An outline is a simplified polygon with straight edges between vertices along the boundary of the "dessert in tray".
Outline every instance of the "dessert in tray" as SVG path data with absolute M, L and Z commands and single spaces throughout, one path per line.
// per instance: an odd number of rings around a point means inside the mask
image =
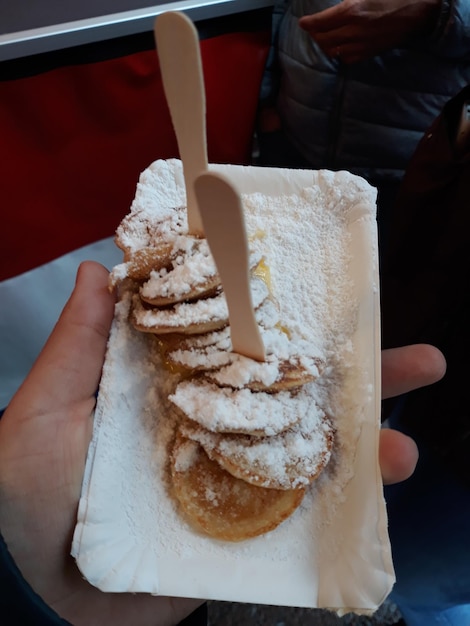
M 295 328 L 280 306 L 280 299 L 289 300 L 290 293 L 280 291 L 270 278 L 270 239 L 258 225 L 249 238 L 248 266 L 252 305 L 265 352 L 264 359 L 260 361 L 234 351 L 232 344 L 233 335 L 223 284 L 206 238 L 189 234 L 185 208 L 156 205 L 145 211 L 133 209 L 117 230 L 116 243 L 124 251 L 124 263 L 111 271 L 111 285 L 119 289 L 120 297 L 130 301 L 129 322 L 136 331 L 146 333 L 150 351 L 157 364 L 174 372 L 167 404 L 167 426 L 174 430 L 169 452 L 170 496 L 176 498 L 181 514 L 198 529 L 215 538 L 235 541 L 244 540 L 274 529 L 300 505 L 306 489 L 329 462 L 334 440 L 334 429 L 331 417 L 319 403 L 316 381 L 330 365 L 323 337 L 312 336 Z M 240 257 L 229 258 L 234 273 L 243 271 Z M 277 201 L 279 215 L 287 210 Z M 222 205 L 216 209 L 223 214 L 229 207 Z M 259 206 L 267 203 L 259 197 Z
M 226 176 L 241 193 L 249 244 L 253 303 L 266 350 L 266 361 L 256 361 L 231 352 L 229 325 L 192 335 L 174 329 L 161 335 L 150 332 L 156 316 L 166 331 L 176 310 L 188 321 L 190 307 L 222 297 L 219 286 L 209 295 L 184 302 L 161 305 L 145 303 L 149 279 L 150 244 L 164 216 L 180 216 L 178 237 L 185 237 L 185 187 L 180 160 L 154 162 L 142 173 L 130 212 L 116 235 L 125 251 L 123 262 L 111 271 L 119 296 L 96 408 L 94 434 L 89 453 L 73 548 L 79 567 L 89 581 L 106 591 L 129 591 L 297 606 L 351 608 L 362 612 L 376 608 L 390 590 L 393 574 L 377 455 L 380 405 L 375 204 L 375 191 L 362 180 L 347 173 L 278 170 L 266 168 L 213 165 L 209 168 Z M 297 453 L 294 473 L 286 462 L 286 448 Z M 245 397 L 260 399 L 258 411 L 246 410 Z M 243 582 L 246 566 L 259 583 Z M 286 372 L 282 364 L 289 362 L 297 366 Z M 225 506 L 219 506 L 220 492 L 226 496 Z M 163 280 L 169 269 L 155 271 Z M 307 464 L 309 459 L 317 459 L 315 468 Z

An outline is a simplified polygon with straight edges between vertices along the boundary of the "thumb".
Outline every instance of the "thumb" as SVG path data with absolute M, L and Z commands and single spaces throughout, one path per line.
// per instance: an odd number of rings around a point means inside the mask
M 403 481 L 410 477 L 414 471 L 418 460 L 418 449 L 414 441 L 409 437 L 398 431 L 386 428 L 382 428 L 380 435 L 380 452 L 379 454 L 382 477 L 384 484 L 392 484 Z
M 33 413 L 40 414 L 59 409 L 93 396 L 98 386 L 114 309 L 114 296 L 110 294 L 107 287 L 108 273 L 104 267 L 94 262 L 84 262 L 78 269 L 75 287 L 54 329 L 32 369 L 12 403 L 22 403 L 24 399 L 26 405 L 20 413 L 25 417 Z

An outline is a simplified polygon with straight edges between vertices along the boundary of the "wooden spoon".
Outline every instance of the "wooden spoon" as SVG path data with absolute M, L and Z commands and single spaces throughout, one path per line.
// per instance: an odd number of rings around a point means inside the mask
M 194 191 L 194 181 L 197 175 L 208 168 L 206 136 L 204 83 L 198 34 L 192 21 L 181 12 L 164 12 L 155 21 L 154 32 L 164 89 L 176 136 L 184 174 L 187 200 L 188 230 L 191 235 L 203 236 L 203 228 Z
M 233 351 L 244 355 L 259 361 L 265 361 L 265 349 L 254 314 L 250 288 L 249 255 L 243 209 L 240 195 L 226 178 L 213 172 L 206 172 L 197 176 L 194 185 L 205 234 L 220 276 L 228 307 L 232 347 Z

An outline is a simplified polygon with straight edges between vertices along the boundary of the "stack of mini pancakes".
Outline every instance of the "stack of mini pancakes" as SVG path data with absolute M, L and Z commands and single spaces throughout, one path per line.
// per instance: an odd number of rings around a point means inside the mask
M 272 530 L 293 513 L 302 501 L 306 489 L 329 462 L 334 434 L 331 422 L 316 400 L 315 383 L 325 363 L 324 355 L 313 343 L 291 333 L 284 320 L 280 320 L 277 305 L 269 283 L 269 261 L 264 258 L 262 236 L 250 240 L 251 291 L 253 304 L 266 352 L 266 361 L 259 362 L 232 351 L 227 306 L 218 274 L 206 240 L 186 234 L 185 208 L 174 209 L 156 223 L 138 223 L 138 216 L 124 219 L 116 233 L 116 243 L 124 252 L 124 262 L 111 272 L 111 284 L 133 291 L 130 321 L 137 330 L 157 336 L 161 359 L 170 370 L 178 373 L 176 385 L 169 397 L 176 426 L 171 455 L 172 491 L 184 516 L 196 528 L 215 538 L 230 541 L 244 540 Z M 145 232 L 148 245 L 136 249 L 129 245 L 137 229 Z

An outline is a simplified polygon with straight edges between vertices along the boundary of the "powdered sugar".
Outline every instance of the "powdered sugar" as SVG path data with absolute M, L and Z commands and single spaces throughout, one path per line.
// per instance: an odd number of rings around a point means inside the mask
M 259 194 L 244 196 L 248 230 L 252 231 L 262 227 L 266 229 L 269 246 L 269 264 L 271 272 L 272 290 L 278 299 L 280 308 L 280 319 L 290 330 L 316 342 L 321 342 L 326 349 L 336 350 L 343 343 L 343 337 L 350 337 L 354 322 L 354 299 L 352 295 L 352 286 L 344 269 L 348 265 L 349 234 L 345 226 L 347 215 L 318 189 L 303 189 L 300 194 L 292 195 L 266 196 Z M 290 266 L 286 272 L 286 262 Z
M 211 279 L 217 277 L 217 270 L 206 239 L 200 239 L 186 235 L 178 235 L 173 238 L 171 251 L 169 252 L 167 265 L 159 270 L 152 270 L 149 277 L 141 287 L 140 293 L 144 300 L 150 300 L 159 297 L 176 297 L 183 299 L 199 286 L 203 286 Z M 261 254 L 252 243 L 250 254 L 250 267 L 254 268 L 261 260 Z M 126 274 L 122 269 L 115 275 L 122 280 L 122 276 Z M 221 282 L 217 278 L 217 283 Z
M 295 425 L 274 436 L 256 438 L 236 435 L 225 436 L 186 424 L 182 426 L 182 431 L 187 437 L 200 443 L 211 459 L 215 458 L 232 473 L 257 485 L 272 488 L 287 489 L 308 486 L 329 460 L 332 436 L 331 422 L 325 419 L 325 413 L 310 399 L 308 408 Z
M 182 340 L 177 343 L 177 348 L 174 347 L 174 352 L 178 352 L 182 358 L 190 358 L 189 353 L 193 351 L 197 352 L 202 351 L 219 352 L 224 355 L 225 360 L 232 358 L 228 353 L 231 349 L 230 327 L 226 326 L 224 328 L 211 332 L 191 336 Z M 272 329 L 279 321 L 278 308 L 272 299 L 268 297 L 255 311 L 255 317 L 261 328 L 261 333 L 266 329 Z
M 210 378 L 221 385 L 229 385 L 236 388 L 242 388 L 254 382 L 260 382 L 263 386 L 270 387 L 275 383 L 281 381 L 287 369 L 293 370 L 299 381 L 307 378 L 316 378 L 319 374 L 319 367 L 322 362 L 322 354 L 313 344 L 299 337 L 288 337 L 285 332 L 276 327 L 267 329 L 260 326 L 261 336 L 266 352 L 266 358 L 265 362 L 259 362 L 231 351 L 231 342 L 228 328 L 212 334 L 206 342 L 213 341 L 207 345 L 199 345 L 205 341 L 196 336 L 192 342 L 189 338 L 185 343 L 185 347 L 169 352 L 167 358 L 174 363 L 192 370 L 210 371 Z
M 185 194 L 183 189 L 175 184 L 175 179 L 171 168 L 159 168 L 157 176 L 152 166 L 141 174 L 130 212 L 123 220 L 116 231 L 116 238 L 122 248 L 130 253 L 145 247 L 154 245 L 159 241 L 169 241 L 176 234 L 187 234 L 187 216 L 185 208 Z
M 184 296 L 190 292 L 195 285 L 204 284 L 208 279 L 217 275 L 216 267 L 208 246 L 207 241 L 180 235 L 174 241 L 171 268 L 164 268 L 159 271 L 151 271 L 149 279 L 142 285 L 141 294 L 144 298 L 154 298 L 158 296 L 167 296 L 176 294 Z
M 194 324 L 202 324 L 212 322 L 226 323 L 228 319 L 228 310 L 226 300 L 223 292 L 211 298 L 197 300 L 196 302 L 183 302 L 175 304 L 172 308 L 146 308 L 142 303 L 139 296 L 134 296 L 133 303 L 133 315 L 137 324 L 150 329 L 155 328 L 184 328 Z M 251 280 L 251 287 L 253 306 L 257 307 L 268 297 L 268 290 L 264 282 L 254 276 Z
M 174 467 L 177 472 L 186 472 L 192 468 L 197 458 L 198 450 L 197 445 L 192 442 L 188 442 L 187 444 L 179 447 L 176 453 L 174 453 Z
M 216 384 L 197 381 L 182 381 L 176 388 L 175 392 L 170 396 L 170 400 L 188 416 L 209 430 L 217 432 L 240 432 L 250 434 L 258 433 L 272 435 L 280 432 L 308 415 L 312 402 L 310 395 L 302 388 L 297 392 L 279 392 L 275 394 L 269 394 L 262 392 L 253 392 L 248 389 L 235 390 L 227 387 L 220 387 Z

